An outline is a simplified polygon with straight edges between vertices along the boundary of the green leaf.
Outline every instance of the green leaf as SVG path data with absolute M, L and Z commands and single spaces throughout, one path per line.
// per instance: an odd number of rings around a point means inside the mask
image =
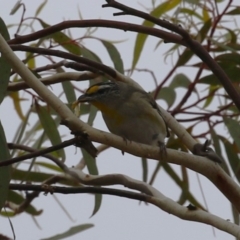
M 157 162 L 156 166 L 149 181 L 149 185 L 153 185 L 154 182 L 157 176 L 157 175 L 160 170 L 162 165 L 160 161 L 158 162 Z
M 76 101 L 76 96 L 72 83 L 68 81 L 64 81 L 61 83 L 66 97 L 69 104 L 70 104 Z
M 25 133 L 26 128 L 28 123 L 29 123 L 29 118 L 32 112 L 32 107 L 30 107 L 28 111 L 27 111 L 25 116 L 24 121 L 22 121 L 19 125 L 19 126 L 16 131 L 12 142 L 18 144 L 20 143 L 22 138 Z M 13 157 L 15 153 L 18 150 L 14 149 L 11 152 L 11 157 Z
M 175 101 L 176 97 L 176 93 L 175 92 L 172 88 L 168 87 L 163 87 L 160 91 L 157 97 L 157 99 L 160 99 L 165 100 L 169 107 L 170 108 Z
M 214 49 L 211 50 L 213 53 L 224 52 L 226 51 L 226 47 L 230 52 L 236 52 L 240 50 L 240 46 L 239 44 L 230 42 L 231 43 L 225 43 L 227 44 L 220 46 L 221 45 L 217 45 Z
M 25 201 L 26 199 L 21 195 L 15 191 L 9 190 L 8 197 L 8 201 L 15 203 L 15 204 L 19 205 Z M 40 215 L 43 211 L 44 210 L 36 210 L 36 208 L 31 204 L 26 208 L 24 209 L 24 213 L 25 212 L 31 215 L 36 216 Z
M 183 201 L 182 202 L 187 200 L 193 204 L 194 205 L 202 209 L 204 209 L 204 208 L 194 197 L 188 189 L 188 182 L 186 182 L 182 181 L 170 165 L 166 162 L 162 162 L 162 166 L 167 173 L 176 184 L 181 188 L 183 192 L 181 197 L 180 197 L 179 201 Z
M 234 44 L 236 44 L 238 39 L 238 37 L 232 29 L 225 28 L 225 29 L 227 32 L 223 37 L 225 36 L 226 41 L 229 42 L 229 41 Z
M 15 133 L 13 140 L 13 142 L 18 144 L 18 142 L 19 144 L 24 134 L 26 128 L 29 121 L 29 118 L 32 112 L 32 107 L 30 107 L 26 113 L 26 114 L 24 119 L 25 120 L 20 123 L 18 128 L 16 132 Z
M 185 65 L 191 58 L 193 55 L 193 53 L 190 49 L 186 48 L 183 52 L 178 59 L 177 63 L 176 64 L 178 67 L 181 66 Z
M 35 54 L 33 53 L 27 52 L 25 53 L 26 57 L 23 61 L 23 63 L 27 64 L 29 69 L 36 77 L 40 79 L 42 77 L 39 73 L 32 70 L 32 69 L 36 68 L 36 61 Z M 37 43 L 34 43 L 30 44 L 30 47 L 39 47 L 41 43 L 40 39 Z M 24 80 L 20 78 L 18 81 L 26 82 Z
M 98 175 L 98 169 L 96 164 L 96 160 L 83 149 L 81 147 L 82 154 L 88 169 L 89 173 L 93 175 Z M 95 194 L 95 205 L 91 216 L 95 215 L 98 211 L 100 208 L 102 200 L 102 195 L 100 194 Z
M 210 19 L 206 21 L 198 33 L 196 37 L 196 38 L 201 44 L 206 38 L 207 34 L 209 31 L 212 25 L 211 17 Z
M 79 47 L 77 43 L 72 39 L 70 38 L 65 34 L 61 32 L 58 32 L 51 34 L 46 38 L 52 38 L 52 39 L 66 50 L 71 53 L 78 55 L 81 55 L 81 47 Z M 47 28 L 52 26 L 46 23 L 42 20 L 38 18 L 39 21 L 43 28 Z
M 61 168 L 53 164 L 44 162 L 35 162 L 35 166 L 36 165 L 47 168 L 48 169 L 58 172 L 61 172 L 62 174 L 63 170 Z
M 87 48 L 86 47 L 82 47 L 82 56 L 89 59 L 94 61 L 102 63 L 100 62 L 102 62 L 100 58 L 93 52 Z
M 211 39 L 211 42 L 215 44 L 218 48 L 215 49 L 219 49 L 217 50 L 222 49 L 224 50 L 222 51 L 227 51 L 236 52 L 239 48 L 239 44 L 237 44 L 231 43 L 227 44 L 217 41 L 213 39 Z
M 206 99 L 205 103 L 204 101 L 203 109 L 207 108 L 212 102 L 214 98 L 214 94 L 220 87 L 219 85 L 213 86 L 210 85 L 208 91 L 209 91 L 208 96 Z
M 183 187 L 183 183 L 182 181 L 170 165 L 171 164 L 165 163 L 167 162 L 162 162 L 162 166 L 166 172 L 176 184 L 182 188 Z
M 16 110 L 16 112 L 21 120 L 24 121 L 24 117 L 25 118 L 23 113 L 22 108 L 20 103 L 25 100 L 21 98 L 20 99 L 19 92 L 9 92 L 9 95 L 7 95 L 11 98 L 12 98 L 15 110 Z
M 14 180 L 21 181 L 25 181 L 26 179 L 26 175 L 28 175 L 28 181 L 30 182 L 37 183 L 41 183 L 47 179 L 48 179 L 54 176 L 53 174 L 50 174 L 38 172 L 30 172 L 22 170 L 14 169 L 14 171 L 12 171 L 12 179 Z M 69 186 L 79 186 L 79 184 L 75 184 L 77 183 L 70 180 L 64 179 L 59 181 L 62 184 Z
M 227 75 L 233 83 L 239 83 L 240 81 L 240 68 L 235 65 L 236 66 L 228 64 L 230 65 L 223 67 L 223 69 Z M 208 84 L 212 86 L 221 85 L 220 81 L 218 79 L 215 75 L 211 74 L 202 78 L 197 82 L 203 84 Z
M 136 38 L 134 49 L 132 65 L 131 69 L 133 70 L 135 67 L 139 59 L 141 54 L 146 40 L 148 36 L 148 35 L 140 33 L 139 33 Z M 154 17 L 158 18 L 163 14 L 171 10 L 181 3 L 181 0 L 169 0 L 159 5 L 152 11 L 151 11 L 150 15 L 154 16 Z M 146 20 L 145 20 L 142 25 L 143 26 L 150 27 L 150 28 L 154 26 L 155 24 Z
M 223 64 L 229 63 L 230 62 L 234 64 L 238 64 L 239 66 L 240 62 L 240 54 L 234 53 L 228 53 L 220 55 L 219 55 L 214 59 L 219 62 L 223 62 Z
M 218 135 L 213 136 L 215 135 L 213 134 L 212 136 L 212 130 L 210 130 L 211 136 L 213 140 L 213 144 L 215 148 L 216 153 L 221 157 L 222 161 L 222 163 L 220 165 L 225 172 L 230 176 L 231 176 L 230 171 L 228 165 L 229 167 L 229 165 L 225 159 L 226 158 L 223 158 L 221 154 L 220 154 L 218 149 L 219 147 L 220 146 L 215 147 L 216 145 L 216 143 L 214 142 L 221 140 L 223 144 L 224 145 L 228 140 L 222 136 Z
M 102 194 L 95 194 L 95 203 L 93 211 L 91 215 L 91 217 L 95 215 L 99 210 L 101 206 L 102 200 Z
M 186 64 L 192 57 L 194 54 L 190 49 L 186 48 L 179 58 L 176 64 L 178 66 L 182 66 Z M 211 26 L 211 19 L 205 22 L 205 23 L 199 31 L 196 37 L 196 38 L 200 43 L 205 39 L 208 32 Z
M 56 240 L 65 239 L 71 236 L 76 235 L 76 234 L 86 230 L 93 227 L 95 225 L 91 224 L 81 224 L 83 225 L 79 225 L 71 228 L 65 232 L 48 238 L 40 239 L 43 240 Z
M 188 88 L 191 83 L 190 79 L 184 74 L 177 74 L 173 79 L 169 87 L 173 89 L 175 89 L 181 87 L 185 88 L 189 89 Z
M 235 206 L 232 204 L 231 205 L 233 215 L 234 223 L 237 225 L 239 225 L 239 213 Z
M 93 175 L 98 175 L 98 169 L 96 163 L 96 159 L 95 159 L 90 155 L 83 149 L 81 147 L 82 154 L 88 169 L 89 173 Z
M 199 79 L 198 83 L 203 84 L 207 84 L 213 86 L 220 85 L 220 83 L 216 76 L 213 74 L 209 74 L 211 75 L 208 75 Z
M 38 114 L 39 118 L 40 121 L 44 130 L 52 144 L 52 145 L 56 145 L 61 143 L 61 138 L 57 128 L 57 126 L 55 122 L 47 110 L 43 107 L 37 104 L 36 105 L 36 110 Z M 57 150 L 57 152 L 58 156 L 62 158 L 63 162 L 65 159 L 65 154 L 64 149 L 59 149 L 61 150 Z
M 235 150 L 234 144 L 232 144 L 228 141 L 225 138 L 225 141 L 223 143 L 226 151 L 227 157 L 228 155 L 228 160 L 232 170 L 238 181 L 239 183 L 240 181 L 240 160 L 238 156 L 238 154 Z
M 114 68 L 119 72 L 123 74 L 124 74 L 124 71 L 123 62 L 120 54 L 116 47 L 110 42 L 103 40 L 101 40 L 101 41 L 105 47 L 108 52 L 111 59 L 114 65 Z
M 210 132 L 212 141 L 213 139 L 213 144 L 215 151 L 217 154 L 218 155 L 222 158 L 223 158 L 222 155 L 222 151 L 220 145 L 220 141 L 219 134 L 218 136 L 211 125 L 210 128 Z
M 6 198 L 7 200 L 8 194 L 8 189 L 11 176 L 10 173 L 11 168 L 10 166 L 6 166 L 4 167 L 0 167 L 0 212 L 5 203 Z M 7 145 L 5 134 L 1 122 L 0 123 L 0 162 L 11 158 L 10 157 L 9 151 Z
M 192 9 L 184 8 L 180 8 L 179 13 L 187 14 L 191 16 L 191 17 L 194 16 L 200 20 L 203 21 L 203 17 L 194 10 Z
M 10 78 L 11 69 L 11 65 L 8 62 L 3 55 L 4 54 L 1 54 L 0 61 L 0 98 L 0 104 L 1 104 L 7 92 L 8 83 Z M 10 38 L 7 27 L 1 17 L 0 19 L 0 32 L 2 36 L 3 36 L 6 41 L 10 39 Z
M 35 17 L 36 17 L 40 14 L 42 10 L 45 6 L 48 1 L 46 0 L 44 0 L 42 4 L 40 4 L 35 13 Z
M 14 217 L 15 215 L 15 213 L 11 211 L 2 211 L 0 214 L 1 216 L 9 218 L 7 217 Z
M 147 159 L 142 157 L 141 159 L 143 172 L 142 171 L 143 177 L 142 175 L 143 182 L 147 182 L 148 176 L 148 164 Z
M 240 13 L 240 7 L 237 7 L 232 10 L 226 13 L 226 15 L 239 15 Z
M 91 104 L 87 104 L 81 103 L 80 108 L 80 115 L 82 115 L 89 114 L 91 109 L 92 104 L 91 106 Z
M 87 123 L 91 126 L 93 126 L 93 123 L 96 117 L 98 110 L 95 106 L 91 105 L 90 106 L 90 110 Z
M 237 146 L 239 151 L 240 151 L 240 126 L 239 122 L 235 120 L 232 118 L 223 117 L 224 122 L 231 136 L 235 142 Z
M 206 22 L 210 19 L 209 13 L 207 9 L 208 8 L 202 8 L 202 15 L 205 23 Z
M 61 83 L 61 84 L 63 88 L 66 98 L 69 104 L 71 104 L 76 101 L 76 96 L 72 83 L 69 81 L 64 81 L 62 82 Z M 57 72 L 59 73 L 66 72 L 62 69 L 64 68 L 57 68 Z

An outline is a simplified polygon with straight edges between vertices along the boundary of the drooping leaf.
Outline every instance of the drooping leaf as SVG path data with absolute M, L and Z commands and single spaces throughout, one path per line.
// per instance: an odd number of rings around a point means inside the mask
M 68 230 L 67 231 L 48 238 L 40 239 L 43 240 L 56 240 L 65 239 L 71 236 L 76 235 L 76 234 L 86 230 L 93 227 L 95 225 L 91 224 L 82 224 L 74 227 L 72 227 Z
M 43 162 L 38 162 L 40 161 L 36 162 L 35 161 L 35 165 L 36 165 L 47 168 L 47 169 L 52 170 L 58 172 L 63 172 L 63 170 L 59 167 L 54 164 Z
M 227 140 L 225 138 L 223 142 L 228 159 L 228 161 L 230 165 L 232 170 L 238 181 L 239 183 L 240 181 L 240 160 L 238 154 L 235 150 L 234 148 L 234 144 L 232 144 Z
M 83 149 L 81 149 L 83 157 L 87 166 L 89 173 L 93 175 L 98 175 L 98 169 L 96 164 L 96 160 L 89 154 Z M 100 208 L 102 200 L 102 195 L 100 194 L 95 194 L 95 203 L 93 211 L 91 216 L 95 215 L 98 211 Z
M 237 7 L 230 11 L 225 14 L 229 15 L 239 15 L 240 13 L 240 8 L 238 5 Z
M 140 33 L 138 33 L 136 39 L 134 49 L 132 65 L 131 69 L 133 70 L 135 67 L 139 59 L 141 54 L 146 40 L 148 36 L 148 35 Z M 179 0 L 169 0 L 167 1 L 162 3 L 157 6 L 150 14 L 151 15 L 157 18 L 158 18 L 163 14 L 171 10 L 181 3 L 181 1 Z M 146 20 L 145 20 L 142 25 L 143 26 L 149 27 L 153 27 L 154 25 L 155 24 Z
M 219 48 L 215 48 L 218 49 L 218 52 L 221 48 L 224 51 L 236 52 L 239 48 L 239 44 L 237 44 L 231 43 L 227 44 L 217 41 L 213 39 L 211 39 L 212 43 L 213 43 Z M 216 49 L 215 51 L 217 51 Z
M 48 179 L 54 176 L 55 175 L 41 172 L 36 172 L 32 171 L 30 172 L 22 170 L 16 169 L 14 169 L 13 173 L 12 171 L 12 176 L 11 176 L 13 180 L 20 181 L 25 181 L 26 179 L 26 175 L 28 175 L 28 181 L 30 182 L 37 183 L 41 183 L 47 179 Z M 79 186 L 79 184 L 75 184 L 77 183 L 72 181 L 64 178 L 63 180 L 59 180 L 60 183 L 69 186 Z
M 61 83 L 66 97 L 68 103 L 70 104 L 76 101 L 76 96 L 72 83 L 68 81 L 64 81 Z
M 93 126 L 93 123 L 96 117 L 98 110 L 95 106 L 91 105 L 90 108 L 88 119 L 87 123 L 91 126 Z
M 33 58 L 34 54 L 32 53 L 27 52 L 25 53 L 26 57 L 26 61 L 25 62 L 30 70 L 34 69 L 35 67 L 36 69 L 36 64 L 34 56 Z M 32 44 L 31 46 L 35 47 L 35 43 L 34 45 Z
M 10 92 L 8 96 L 11 98 L 12 98 L 15 110 L 16 110 L 16 112 L 21 120 L 24 121 L 25 118 L 23 112 L 22 107 L 20 103 L 23 101 L 25 101 L 25 99 L 20 98 L 19 93 L 20 92 Z
M 102 200 L 102 194 L 95 194 L 95 202 L 93 211 L 91 215 L 91 217 L 95 215 L 99 210 L 101 206 Z
M 163 87 L 160 91 L 157 97 L 157 99 L 160 99 L 165 100 L 169 107 L 170 108 L 175 101 L 176 97 L 176 94 L 174 90 L 170 87 Z
M 89 173 L 94 175 L 98 175 L 98 169 L 96 164 L 96 160 L 83 149 L 81 149 L 83 157 L 87 166 Z
M 102 40 L 101 41 L 105 47 L 108 52 L 111 59 L 114 65 L 114 68 L 119 72 L 123 74 L 124 74 L 124 71 L 123 62 L 120 54 L 116 47 L 110 42 Z
M 52 39 L 66 50 L 71 53 L 78 55 L 81 55 L 81 47 L 72 39 L 62 32 L 56 32 L 48 36 L 48 38 L 52 38 Z M 42 20 L 38 18 L 39 21 L 43 28 L 46 28 L 51 26 Z
M 85 47 L 82 47 L 82 52 L 81 52 L 83 57 L 87 58 L 94 61 L 102 63 L 100 62 L 102 62 L 100 58 L 92 51 L 89 49 Z
M 171 178 L 182 190 L 182 194 L 184 194 L 184 196 L 181 196 L 180 199 L 181 201 L 186 200 L 187 200 L 193 204 L 194 205 L 202 209 L 204 209 L 204 208 L 195 198 L 188 189 L 188 183 L 181 180 L 172 167 L 166 162 L 162 162 L 162 166 L 167 173 Z
M 48 1 L 46 0 L 44 0 L 38 7 L 36 10 L 35 15 L 36 18 L 41 12 L 44 8 L 46 4 Z
M 235 206 L 232 204 L 231 205 L 233 215 L 234 223 L 237 225 L 239 225 L 239 213 Z
M 142 165 L 142 178 L 143 182 L 147 182 L 148 176 L 148 164 L 147 159 L 142 157 L 141 159 Z
M 8 195 L 8 201 L 12 202 L 18 205 L 19 205 L 25 201 L 26 199 L 21 195 L 15 191 L 9 190 Z M 37 210 L 31 203 L 25 210 L 24 208 L 24 212 L 25 212 L 33 216 L 37 216 L 41 214 L 43 210 Z
M 223 144 L 228 141 L 226 138 L 220 135 L 218 135 L 211 130 L 210 130 L 212 141 L 213 139 L 213 145 L 215 149 L 216 152 L 220 158 L 221 158 L 222 162 L 220 165 L 225 172 L 230 176 L 230 171 L 228 166 L 229 166 L 227 159 L 223 158 L 222 154 L 219 151 L 219 146 L 220 148 L 219 141 L 221 140 Z M 220 150 L 221 152 L 221 149 Z
M 240 152 L 240 126 L 239 122 L 232 118 L 223 117 L 224 122 L 231 136 L 235 142 Z
M 207 22 L 210 18 L 209 13 L 207 9 L 208 8 L 202 8 L 202 14 L 204 22 Z
M 214 59 L 218 62 L 223 62 L 223 64 L 225 64 L 231 62 L 234 64 L 238 64 L 239 66 L 240 62 L 240 54 L 236 53 L 226 53 L 219 55 Z
M 177 63 L 175 64 L 178 66 L 182 66 L 184 65 L 192 58 L 193 54 L 193 53 L 190 49 L 186 48 L 183 53 L 182 53 L 178 59 Z
M 230 43 L 235 44 L 236 44 L 238 39 L 238 35 L 231 29 L 227 28 L 224 29 L 228 32 L 224 35 L 226 36 L 225 39 L 228 43 L 230 40 Z
M 216 153 L 222 158 L 223 158 L 222 155 L 222 151 L 220 145 L 220 139 L 218 135 L 216 133 L 213 127 L 210 126 L 210 130 L 211 138 L 213 141 L 214 148 Z
M 223 69 L 232 82 L 240 83 L 240 69 L 239 67 L 235 65 L 230 65 L 223 67 Z M 204 84 L 208 84 L 212 86 L 221 85 L 220 81 L 218 79 L 214 74 L 211 74 L 201 78 L 198 83 Z
M 158 173 L 160 170 L 162 165 L 160 161 L 158 162 L 157 163 L 151 177 L 149 181 L 149 184 L 152 185 L 153 185 L 154 182 L 156 178 Z
M 3 166 L 5 167 L 0 167 L 0 212 L 5 203 L 6 198 L 7 200 L 8 194 L 8 188 L 10 180 L 11 175 L 10 174 L 11 167 L 9 166 Z M 0 162 L 11 158 L 10 157 L 9 151 L 7 145 L 5 134 L 1 122 L 0 123 Z
M 207 96 L 205 103 L 204 101 L 203 109 L 207 108 L 212 102 L 214 98 L 214 93 L 221 87 L 218 85 L 210 85 L 208 91 L 208 98 Z
M 196 38 L 201 44 L 206 38 L 207 34 L 209 31 L 212 25 L 212 20 L 210 19 L 208 19 L 204 24 L 200 30 L 199 31 L 196 37 Z
M 203 21 L 203 17 L 195 11 L 192 9 L 184 8 L 180 8 L 179 13 L 187 14 L 191 16 L 191 17 L 194 16 L 200 20 Z
M 180 87 L 182 87 L 188 89 L 188 88 L 191 83 L 190 79 L 184 74 L 181 73 L 176 75 L 175 76 L 172 81 L 169 87 L 173 89 Z
M 3 55 L 2 53 L 0 56 L 0 93 L 0 104 L 1 104 L 6 94 L 11 71 L 11 66 L 8 62 Z M 2 36 L 3 36 L 6 41 L 10 39 L 10 38 L 7 27 L 1 17 L 0 19 L 0 32 Z
M 26 129 L 29 119 L 30 116 L 32 111 L 32 110 L 31 106 L 30 108 L 27 112 L 25 116 L 24 121 L 22 121 L 19 125 L 19 126 L 16 131 L 15 135 L 12 142 L 16 144 L 19 144 L 21 141 Z M 13 149 L 11 152 L 11 157 L 15 155 L 16 149 Z
M 63 88 L 68 104 L 71 104 L 76 101 L 76 96 L 72 83 L 69 81 L 65 81 L 61 82 L 61 84 Z M 63 68 L 57 68 L 57 72 L 60 73 L 64 72 Z
M 62 143 L 61 138 L 55 122 L 47 110 L 41 106 L 37 104 L 36 105 L 36 110 L 38 114 L 40 121 L 44 130 L 52 144 L 52 145 L 56 145 Z M 58 157 L 61 157 L 64 162 L 65 158 L 65 154 L 64 149 L 57 150 Z
M 199 31 L 196 37 L 196 38 L 200 43 L 205 39 L 208 32 L 211 26 L 211 19 L 209 19 L 209 20 L 205 22 L 201 29 Z M 190 49 L 186 48 L 179 58 L 176 64 L 178 66 L 182 66 L 186 64 L 192 57 L 193 56 L 193 52 Z

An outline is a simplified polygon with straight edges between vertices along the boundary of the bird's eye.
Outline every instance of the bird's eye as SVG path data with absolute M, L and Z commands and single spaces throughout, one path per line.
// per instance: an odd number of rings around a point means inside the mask
M 98 94 L 102 94 L 106 93 L 109 89 L 107 88 L 100 88 L 97 92 Z

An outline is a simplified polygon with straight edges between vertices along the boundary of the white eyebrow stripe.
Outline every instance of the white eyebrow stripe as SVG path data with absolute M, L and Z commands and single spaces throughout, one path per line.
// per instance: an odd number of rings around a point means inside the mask
M 100 88 L 98 89 L 103 89 L 110 88 L 112 86 L 106 85 L 102 85 L 98 87 Z

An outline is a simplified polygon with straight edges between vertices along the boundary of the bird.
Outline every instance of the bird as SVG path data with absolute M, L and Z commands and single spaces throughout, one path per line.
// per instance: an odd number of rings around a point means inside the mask
M 119 81 L 113 82 L 109 81 L 95 84 L 89 87 L 85 92 L 85 93 L 78 98 L 77 103 L 87 102 L 93 105 L 101 111 L 103 119 L 110 132 L 119 136 L 126 140 L 132 141 L 153 146 L 160 146 L 160 151 L 166 153 L 165 138 L 169 136 L 169 131 L 167 125 L 162 116 L 161 112 L 152 96 L 137 85 Z

